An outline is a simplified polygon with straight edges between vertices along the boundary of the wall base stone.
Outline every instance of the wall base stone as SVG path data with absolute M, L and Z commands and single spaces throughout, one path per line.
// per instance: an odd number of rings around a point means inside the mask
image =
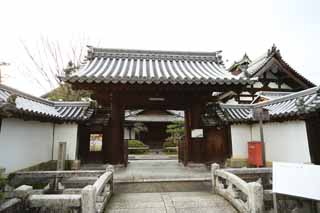
M 226 163 L 228 165 L 226 165 L 227 167 L 238 168 L 248 167 L 248 160 L 245 158 L 232 158 L 228 159 Z

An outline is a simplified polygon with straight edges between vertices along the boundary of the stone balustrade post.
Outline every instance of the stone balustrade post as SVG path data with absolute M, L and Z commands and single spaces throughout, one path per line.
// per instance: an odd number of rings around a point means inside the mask
M 112 165 L 107 165 L 106 167 L 106 171 L 112 171 L 110 172 L 114 173 L 114 166 Z
M 95 204 L 96 206 L 96 189 L 95 187 L 91 185 L 88 185 L 82 189 L 81 192 L 81 212 L 86 213 L 95 213 L 96 211 Z
M 216 163 L 215 163 L 211 165 L 211 174 L 212 188 L 212 192 L 215 193 L 216 193 L 215 187 L 216 189 L 216 184 L 215 171 L 219 169 L 220 169 L 220 165 Z
M 15 197 L 19 198 L 23 200 L 27 198 L 25 197 L 28 197 L 32 191 L 33 189 L 33 187 L 28 185 L 22 185 L 20 186 L 13 191 Z
M 110 193 L 113 194 L 114 184 L 113 179 L 114 171 L 114 167 L 112 165 L 108 165 L 106 169 L 106 171 L 111 171 L 112 172 L 110 181 L 109 182 L 110 189 Z
M 263 197 L 263 187 L 260 183 L 254 182 L 250 182 L 249 184 L 248 182 L 248 187 L 249 191 L 248 196 L 250 213 L 262 213 L 264 212 Z

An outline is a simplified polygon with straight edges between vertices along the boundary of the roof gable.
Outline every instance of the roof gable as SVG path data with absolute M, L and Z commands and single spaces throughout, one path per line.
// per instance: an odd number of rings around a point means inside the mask
M 276 67 L 280 68 L 278 70 L 284 75 L 288 76 L 291 80 L 298 84 L 303 89 L 305 89 L 310 88 L 316 86 L 312 82 L 307 79 L 291 67 L 282 57 L 279 50 L 274 44 L 271 49 L 270 49 L 265 53 L 250 63 L 246 71 L 248 73 L 244 73 L 241 75 L 249 75 L 251 78 L 256 77 L 261 77 L 264 73 L 268 72 L 272 72 L 272 68 Z

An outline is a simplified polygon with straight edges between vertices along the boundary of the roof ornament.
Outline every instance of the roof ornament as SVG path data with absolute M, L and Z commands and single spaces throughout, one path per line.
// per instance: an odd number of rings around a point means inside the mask
M 268 56 L 270 56 L 274 54 L 279 54 L 280 56 L 280 51 L 276 46 L 274 43 L 271 48 L 272 49 L 268 49 Z
M 16 105 L 16 104 L 17 95 L 16 94 L 12 94 L 7 98 L 7 102 L 12 105 Z
M 78 69 L 78 65 L 77 67 L 72 61 L 69 61 L 66 68 L 63 70 L 65 72 L 65 76 L 69 76 Z

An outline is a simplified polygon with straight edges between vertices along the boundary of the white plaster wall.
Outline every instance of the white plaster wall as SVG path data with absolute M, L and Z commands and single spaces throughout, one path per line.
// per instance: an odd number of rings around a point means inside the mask
M 266 161 L 298 162 L 303 163 L 307 163 L 311 162 L 308 142 L 306 128 L 304 121 L 289 121 L 285 122 L 276 122 L 268 123 L 264 124 L 264 135 L 266 154 Z M 247 141 L 260 141 L 260 132 L 258 124 L 251 125 L 243 124 L 238 125 L 231 125 L 232 149 L 233 152 L 232 155 L 233 158 L 248 158 L 247 145 Z
M 0 132 L 0 165 L 6 168 L 6 172 L 8 173 L 34 165 L 43 162 L 51 160 L 52 156 L 53 130 L 53 124 L 49 123 L 45 123 L 34 121 L 25 121 L 18 119 L 14 119 L 11 118 L 7 119 L 2 119 L 2 124 Z
M 54 152 L 53 156 L 54 160 L 57 160 L 58 154 L 58 148 L 59 142 L 66 142 L 66 159 L 69 160 L 74 160 L 76 159 L 77 147 L 78 124 L 74 124 L 70 123 L 72 124 L 55 124 L 54 129 Z
M 264 124 L 264 135 L 266 154 L 266 160 L 269 161 L 296 162 L 305 163 L 309 163 L 311 162 L 309 149 L 307 135 L 306 126 L 304 121 L 289 121 L 285 122 L 276 122 L 268 123 Z M 252 140 L 260 140 L 259 124 L 254 124 L 252 127 Z
M 135 139 L 135 133 L 132 129 L 132 127 L 129 131 L 129 128 L 125 127 L 124 130 L 124 139 L 129 139 L 130 137 L 129 138 L 130 135 L 129 134 L 131 130 L 131 139 Z
M 232 145 L 232 158 L 247 158 L 248 156 L 248 150 L 247 145 L 248 141 L 251 141 L 251 127 L 250 125 L 242 124 L 238 124 L 234 125 L 231 125 L 231 129 Z

